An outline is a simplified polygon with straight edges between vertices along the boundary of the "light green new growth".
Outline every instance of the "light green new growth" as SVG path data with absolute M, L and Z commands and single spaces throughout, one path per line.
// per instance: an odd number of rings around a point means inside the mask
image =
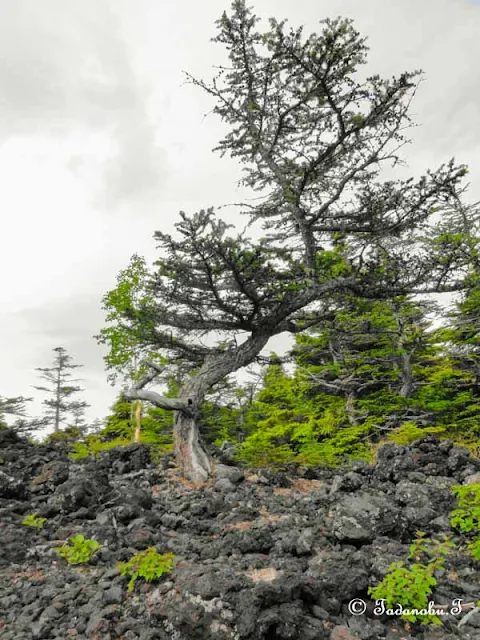
M 446 556 L 455 544 L 445 535 L 443 541 L 425 538 L 424 532 L 419 531 L 415 540 L 411 546 L 409 558 L 416 561 L 409 568 L 405 567 L 403 562 L 394 562 L 390 567 L 390 573 L 386 575 L 381 583 L 368 589 L 368 593 L 376 600 L 384 600 L 385 608 L 395 610 L 400 604 L 405 609 L 428 610 L 429 597 L 437 581 L 434 575 L 436 571 L 443 569 Z M 424 625 L 430 624 L 441 625 L 443 621 L 435 614 L 401 614 L 402 618 L 410 622 L 420 621 Z M 425 564 L 419 562 L 422 555 L 430 556 L 430 561 Z
M 38 516 L 35 514 L 30 514 L 26 516 L 22 522 L 23 525 L 33 527 L 39 529 L 43 528 L 46 519 L 47 518 Z
M 74 443 L 71 452 L 69 453 L 69 457 L 74 460 L 84 459 L 90 456 L 97 459 L 100 456 L 101 452 L 111 450 L 117 447 L 128 446 L 132 441 L 123 437 L 117 438 L 109 442 L 103 442 L 98 435 L 88 435 L 84 442 L 80 442 Z
M 56 547 L 55 550 L 57 554 L 65 558 L 69 564 L 74 565 L 87 563 L 95 552 L 103 546 L 95 540 L 91 539 L 87 539 L 82 535 L 77 535 L 77 536 L 69 538 L 69 540 L 72 546 L 68 546 Z
M 416 561 L 410 568 L 405 567 L 403 562 L 393 563 L 390 567 L 390 573 L 386 575 L 381 583 L 374 587 L 369 588 L 368 593 L 377 600 L 385 600 L 385 609 L 395 609 L 400 603 L 404 608 L 415 609 L 428 609 L 428 598 L 437 582 L 434 576 L 435 572 L 444 568 L 445 557 L 449 551 L 456 546 L 446 535 L 441 542 L 435 539 L 426 539 L 424 532 L 417 532 L 417 537 L 410 548 L 410 558 Z M 480 484 L 465 485 L 457 485 L 452 488 L 453 493 L 458 497 L 458 508 L 450 513 L 450 525 L 464 533 L 471 533 L 478 534 L 466 545 L 473 558 L 480 561 L 480 501 Z M 401 617 L 411 622 L 420 621 L 424 624 L 432 623 L 438 625 L 443 623 L 438 616 L 430 614 L 426 615 L 405 614 Z M 431 557 L 430 561 L 425 564 L 419 563 L 422 554 Z
M 472 533 L 477 534 L 467 546 L 473 558 L 480 561 L 480 484 L 465 485 L 467 486 L 458 485 L 454 486 L 452 490 L 458 498 L 458 508 L 451 512 L 450 517 L 451 526 L 458 529 L 464 533 Z
M 149 582 L 159 578 L 165 573 L 170 573 L 174 565 L 174 553 L 167 553 L 160 556 L 155 547 L 150 547 L 145 550 L 135 555 L 127 562 L 121 562 L 117 564 L 121 574 L 131 576 L 128 586 L 128 591 L 133 591 L 136 579 L 140 577 Z

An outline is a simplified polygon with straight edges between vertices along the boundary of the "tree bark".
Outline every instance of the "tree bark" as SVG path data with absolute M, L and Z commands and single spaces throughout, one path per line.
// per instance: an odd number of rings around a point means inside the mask
M 355 407 L 356 395 L 355 391 L 349 391 L 347 395 L 346 402 L 346 411 L 349 422 L 351 426 L 358 426 L 358 422 L 355 411 Z
M 252 335 L 243 343 L 236 348 L 216 355 L 206 360 L 200 370 L 188 380 L 180 394 L 180 402 L 191 410 L 188 415 L 182 410 L 176 412 L 174 422 L 174 430 L 176 461 L 183 474 L 191 480 L 197 482 L 206 480 L 211 472 L 211 457 L 201 443 L 199 429 L 199 411 L 207 393 L 214 385 L 231 373 L 251 363 L 267 343 L 270 337 L 271 332 L 260 332 Z
M 142 406 L 142 400 L 137 400 L 135 408 L 135 420 L 134 439 L 134 443 L 136 444 L 140 443 L 141 424 Z
M 62 370 L 61 363 L 59 363 L 56 385 L 56 397 L 55 412 L 55 416 L 54 433 L 58 433 L 60 430 L 60 413 L 61 391 L 61 374 Z
M 198 414 L 188 415 L 180 411 L 174 413 L 175 452 L 177 464 L 182 475 L 194 482 L 203 482 L 207 480 L 211 472 L 211 457 L 204 449 L 200 441 L 199 434 L 199 429 Z
M 413 386 L 413 379 L 412 364 L 411 362 L 412 358 L 412 354 L 403 352 L 401 356 L 402 385 L 400 391 L 400 396 L 404 398 L 410 397 L 412 392 Z

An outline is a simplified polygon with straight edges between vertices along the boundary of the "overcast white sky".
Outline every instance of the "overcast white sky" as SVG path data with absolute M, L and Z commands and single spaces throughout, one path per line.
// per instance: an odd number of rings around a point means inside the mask
M 40 384 L 34 369 L 51 365 L 54 347 L 62 345 L 83 369 L 84 398 L 92 405 L 88 418 L 104 417 L 117 392 L 106 383 L 101 350 L 92 337 L 104 325 L 100 300 L 134 252 L 153 260 L 156 254 L 152 233 L 157 229 L 171 229 L 180 209 L 188 212 L 237 200 L 238 165 L 211 152 L 224 130 L 215 116 L 203 117 L 213 104 L 197 89 L 184 83 L 182 69 L 207 80 L 224 53 L 220 45 L 209 42 L 216 33 L 214 22 L 231 3 L 223 0 L 47 0 L 0 0 L 0 285 L 0 396 L 34 395 L 30 413 L 40 415 L 43 396 L 29 385 Z M 252 4 L 260 17 L 288 18 L 292 26 L 305 25 L 307 33 L 319 30 L 318 21 L 339 15 L 352 17 L 359 32 L 369 37 L 369 71 L 386 76 L 421 68 L 426 75 L 411 110 L 420 127 L 412 132 L 414 143 L 407 151 L 411 171 L 414 175 L 454 157 L 470 166 L 470 200 L 480 200 L 480 2 L 476 0 L 295 0 L 255 0 Z

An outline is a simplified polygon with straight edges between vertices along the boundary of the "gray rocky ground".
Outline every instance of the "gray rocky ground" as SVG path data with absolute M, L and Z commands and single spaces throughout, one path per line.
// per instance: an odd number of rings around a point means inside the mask
M 376 465 L 357 463 L 347 470 L 335 471 L 320 468 L 288 472 L 254 471 L 217 463 L 215 479 L 198 486 L 182 480 L 171 463 L 166 470 L 152 464 L 147 447 L 138 445 L 104 454 L 99 461 L 71 461 L 59 445 L 34 447 L 7 429 L 0 430 L 0 596 L 0 638 L 7 640 L 51 639 L 196 640 L 323 640 L 480 639 L 480 612 L 470 616 L 466 625 L 457 626 L 463 615 L 446 617 L 442 627 L 432 628 L 415 623 L 407 630 L 402 619 L 375 615 L 367 589 L 381 580 L 392 562 L 407 559 L 411 542 L 419 528 L 431 536 L 451 532 L 448 515 L 456 504 L 450 486 L 474 481 L 480 471 L 480 461 L 470 458 L 467 451 L 431 437 L 407 447 L 388 445 L 380 448 Z M 432 599 L 441 604 L 460 597 L 466 604 L 480 599 L 479 564 L 460 551 L 449 554 L 445 571 L 439 577 Z M 120 574 L 116 564 L 153 545 L 159 553 L 174 552 L 176 560 L 174 571 L 151 583 L 138 580 L 132 593 L 127 592 L 128 579 Z M 53 550 L 78 533 L 103 544 L 88 565 L 72 567 Z M 21 525 L 25 516 L 34 512 L 48 519 L 40 530 Z M 347 604 L 357 597 L 368 603 L 365 614 L 353 616 Z

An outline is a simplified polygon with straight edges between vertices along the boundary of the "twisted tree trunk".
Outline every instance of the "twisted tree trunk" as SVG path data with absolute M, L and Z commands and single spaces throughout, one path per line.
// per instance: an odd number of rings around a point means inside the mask
M 207 357 L 202 367 L 188 379 L 177 398 L 167 398 L 152 390 L 141 388 L 152 381 L 161 369 L 154 363 L 148 363 L 155 373 L 147 376 L 135 386 L 123 394 L 127 400 L 146 400 L 157 406 L 174 411 L 174 434 L 176 461 L 179 468 L 184 476 L 194 482 L 202 482 L 208 478 L 212 471 L 211 457 L 204 447 L 200 439 L 199 423 L 200 409 L 209 390 L 217 383 L 231 373 L 251 363 L 267 343 L 272 333 L 271 330 L 252 334 L 245 342 L 235 348 Z
M 205 482 L 211 473 L 211 457 L 205 450 L 200 441 L 199 424 L 198 415 L 194 414 L 188 415 L 178 410 L 174 415 L 174 431 L 176 462 L 182 475 L 194 482 Z

